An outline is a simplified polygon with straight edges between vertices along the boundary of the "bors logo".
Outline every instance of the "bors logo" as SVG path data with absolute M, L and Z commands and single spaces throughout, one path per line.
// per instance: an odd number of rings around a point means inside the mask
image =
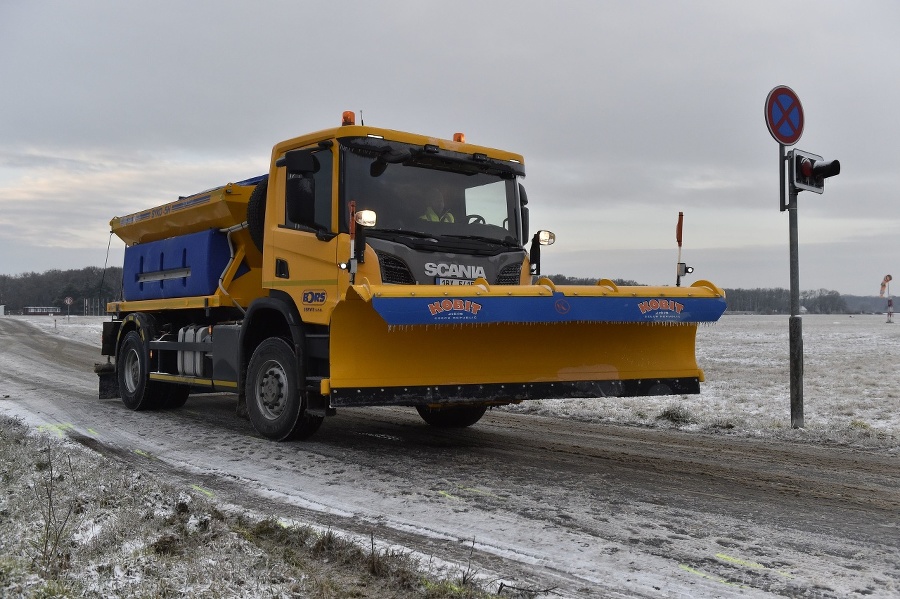
M 425 263 L 425 274 L 428 276 L 461 278 L 468 279 L 475 279 L 481 277 L 485 277 L 485 272 L 483 266 L 476 266 L 455 264 L 439 263 Z
M 309 290 L 303 292 L 302 300 L 303 304 L 310 305 L 319 305 L 325 303 L 327 295 L 324 290 Z

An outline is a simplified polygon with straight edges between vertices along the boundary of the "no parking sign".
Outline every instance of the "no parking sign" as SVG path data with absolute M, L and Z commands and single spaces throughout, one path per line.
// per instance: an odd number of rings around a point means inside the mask
M 797 95 L 792 89 L 786 86 L 777 86 L 770 91 L 765 103 L 765 113 L 766 123 L 772 137 L 781 144 L 787 146 L 794 145 L 801 137 L 804 125 L 804 119 L 803 108 Z

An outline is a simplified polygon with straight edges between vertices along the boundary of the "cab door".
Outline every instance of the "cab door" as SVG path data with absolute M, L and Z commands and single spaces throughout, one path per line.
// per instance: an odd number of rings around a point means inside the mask
M 289 161 L 279 161 L 275 176 L 275 201 L 271 215 L 266 211 L 267 229 L 264 266 L 264 283 L 267 288 L 282 290 L 292 296 L 304 322 L 319 324 L 328 324 L 331 311 L 338 300 L 339 278 L 340 274 L 338 250 L 339 239 L 334 224 L 335 162 L 331 148 L 317 148 L 309 150 L 294 150 L 311 156 L 307 172 L 292 172 Z

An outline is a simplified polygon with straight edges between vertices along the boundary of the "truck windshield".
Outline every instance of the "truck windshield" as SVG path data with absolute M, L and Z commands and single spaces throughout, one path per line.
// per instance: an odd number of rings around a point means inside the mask
M 462 237 L 507 245 L 520 244 L 521 232 L 515 171 L 502 162 L 474 158 L 470 155 L 444 151 L 426 151 L 420 146 L 356 138 L 341 140 L 343 205 L 342 230 L 346 229 L 350 201 L 355 201 L 357 210 L 375 210 L 378 224 L 369 233 L 375 236 L 380 232 L 406 232 L 432 237 Z

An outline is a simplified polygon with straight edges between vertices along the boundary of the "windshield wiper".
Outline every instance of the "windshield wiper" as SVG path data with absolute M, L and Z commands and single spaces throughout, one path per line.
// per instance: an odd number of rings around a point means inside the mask
M 435 235 L 411 230 L 403 229 L 372 228 L 367 230 L 368 235 L 374 233 L 376 234 L 381 233 L 393 235 L 399 235 L 419 238 L 436 240 Z
M 517 241 L 512 236 L 508 236 L 503 239 L 499 239 L 491 237 L 472 235 L 447 235 L 444 237 L 449 237 L 453 238 L 483 241 L 489 243 L 503 245 L 509 247 L 520 247 Z

